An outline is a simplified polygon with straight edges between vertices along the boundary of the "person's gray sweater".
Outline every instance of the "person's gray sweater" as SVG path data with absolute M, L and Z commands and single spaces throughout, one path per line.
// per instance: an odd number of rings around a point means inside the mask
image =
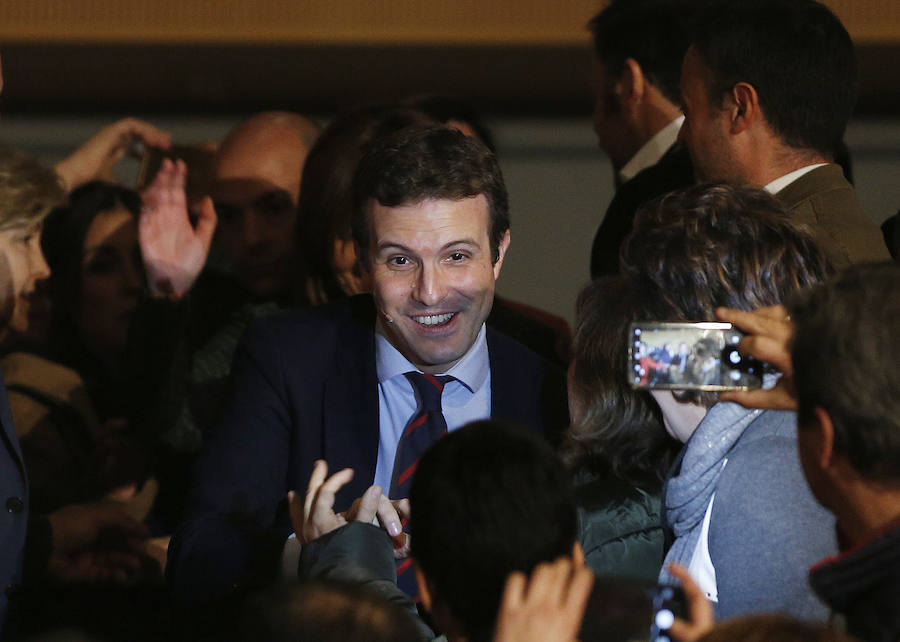
M 803 474 L 798 454 L 796 415 L 791 412 L 766 411 L 761 413 L 750 423 L 727 453 L 727 463 L 715 483 L 715 498 L 710 519 L 708 542 L 710 557 L 715 570 L 718 599 L 716 619 L 755 613 L 782 613 L 806 620 L 825 620 L 829 612 L 815 596 L 808 582 L 808 573 L 811 566 L 825 557 L 838 552 L 834 519 L 812 496 Z M 684 450 L 706 447 L 704 439 L 690 439 Z

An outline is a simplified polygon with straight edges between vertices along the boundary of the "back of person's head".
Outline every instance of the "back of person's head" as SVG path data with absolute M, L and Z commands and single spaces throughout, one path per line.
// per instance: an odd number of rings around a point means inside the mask
M 806 425 L 812 421 L 813 410 L 818 407 L 827 412 L 834 426 L 834 452 L 846 457 L 852 467 L 864 478 L 897 484 L 900 480 L 900 388 L 900 297 L 900 266 L 894 263 L 852 266 L 831 280 L 800 297 L 791 307 L 791 315 L 797 326 L 792 352 L 799 411 L 799 424 Z
M 610 473 L 633 484 L 644 487 L 656 487 L 663 481 L 673 458 L 682 445 L 668 436 L 664 429 L 658 406 L 646 391 L 632 389 L 626 380 L 628 328 L 630 323 L 637 320 L 637 308 L 627 278 L 616 276 L 597 279 L 580 292 L 576 305 L 577 315 L 568 383 L 571 424 L 566 434 L 562 453 L 568 464 L 577 471 L 584 469 L 600 474 Z
M 342 114 L 333 119 L 318 138 L 307 156 L 303 170 L 299 200 L 298 242 L 300 249 L 302 273 L 297 285 L 304 291 L 298 293 L 298 300 L 312 304 L 319 304 L 347 295 L 335 271 L 342 267 L 337 265 L 336 246 L 352 246 L 353 178 L 365 148 L 374 140 L 413 125 L 435 124 L 432 119 L 415 109 L 389 106 L 373 106 L 355 109 Z
M 537 564 L 571 554 L 577 535 L 577 516 L 568 473 L 551 448 L 536 436 L 495 421 L 478 421 L 448 434 L 430 447 L 420 460 L 410 491 L 412 556 L 426 580 L 434 601 L 444 604 L 470 640 L 490 639 L 506 578 L 512 570 L 529 573 Z
M 0 230 L 30 226 L 40 223 L 54 207 L 64 201 L 65 194 L 57 175 L 53 170 L 44 166 L 33 156 L 5 145 L 0 145 Z
M 613 0 L 589 22 L 588 26 L 592 34 L 595 54 L 604 64 L 611 79 L 618 78 L 622 72 L 627 58 L 633 59 L 640 65 L 643 75 L 674 104 L 680 104 L 680 74 L 682 60 L 691 40 L 691 24 L 700 4 L 699 0 Z
M 845 28 L 827 6 L 813 0 L 715 0 L 701 16 L 692 42 L 709 71 L 708 90 L 712 104 L 720 105 L 724 96 L 736 83 L 745 82 L 755 87 L 764 116 L 774 132 L 789 147 L 814 150 L 828 158 L 832 157 L 841 141 L 855 104 L 857 92 L 857 65 L 853 43 Z
M 841 634 L 822 624 L 800 621 L 781 615 L 759 615 L 731 618 L 716 625 L 714 629 L 700 638 L 697 642 L 853 642 L 854 638 Z
M 370 201 L 374 200 L 384 207 L 396 207 L 432 199 L 458 200 L 484 195 L 489 205 L 489 236 L 493 261 L 498 261 L 500 244 L 509 226 L 508 196 L 501 171 L 494 154 L 480 141 L 447 126 L 412 126 L 389 136 L 375 139 L 361 159 L 353 184 L 354 202 L 352 229 L 364 262 L 368 260 L 370 227 L 367 214 Z
M 249 597 L 244 607 L 240 626 L 241 632 L 239 639 L 256 642 L 413 642 L 421 639 L 409 613 L 398 607 L 359 587 L 321 580 L 299 584 L 281 585 Z
M 796 291 L 822 281 L 827 275 L 826 260 L 808 232 L 793 222 L 777 200 L 763 189 L 723 184 L 702 184 L 673 192 L 642 208 L 636 217 L 633 229 L 621 250 L 621 270 L 630 277 L 646 319 L 665 321 L 713 321 L 716 307 L 722 306 L 745 310 L 782 303 Z
M 496 145 L 491 131 L 478 111 L 469 103 L 457 97 L 435 94 L 428 94 L 407 98 L 403 104 L 418 110 L 436 121 L 458 129 L 464 133 L 476 136 L 492 153 L 497 154 Z

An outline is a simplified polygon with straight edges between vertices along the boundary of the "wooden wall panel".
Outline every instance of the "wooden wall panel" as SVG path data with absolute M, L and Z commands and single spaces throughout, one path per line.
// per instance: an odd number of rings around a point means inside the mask
M 606 0 L 566 0 L 558 3 L 546 0 L 135 0 L 4 0 L 0 5 L 0 39 L 4 42 L 91 42 L 160 43 L 359 44 L 517 44 L 572 45 L 586 42 L 585 24 Z M 839 14 L 856 41 L 862 43 L 900 42 L 900 3 L 896 0 L 827 0 L 827 4 Z

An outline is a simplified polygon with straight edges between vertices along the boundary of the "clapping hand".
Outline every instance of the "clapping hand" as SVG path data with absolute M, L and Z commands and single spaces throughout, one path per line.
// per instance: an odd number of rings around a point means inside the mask
M 354 501 L 350 509 L 342 513 L 335 513 L 334 508 L 335 494 L 353 478 L 354 470 L 346 468 L 328 477 L 328 467 L 326 461 L 318 460 L 314 466 L 303 502 L 294 490 L 287 493 L 292 524 L 296 535 L 301 544 L 305 544 L 342 526 L 351 521 L 360 521 L 368 523 L 380 523 L 394 540 L 395 556 L 404 557 L 408 555 L 409 538 L 402 533 L 401 519 L 409 519 L 409 500 L 391 501 L 383 495 L 380 487 L 375 485 L 368 488 L 361 497 Z

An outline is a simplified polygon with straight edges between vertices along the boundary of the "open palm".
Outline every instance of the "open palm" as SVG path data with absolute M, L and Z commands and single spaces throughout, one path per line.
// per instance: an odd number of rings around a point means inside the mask
M 212 201 L 207 197 L 201 202 L 196 226 L 192 225 L 189 217 L 185 189 L 187 171 L 184 162 L 165 159 L 153 182 L 143 193 L 144 206 L 139 221 L 139 240 L 150 290 L 154 297 L 178 299 L 190 289 L 206 262 L 217 220 Z

